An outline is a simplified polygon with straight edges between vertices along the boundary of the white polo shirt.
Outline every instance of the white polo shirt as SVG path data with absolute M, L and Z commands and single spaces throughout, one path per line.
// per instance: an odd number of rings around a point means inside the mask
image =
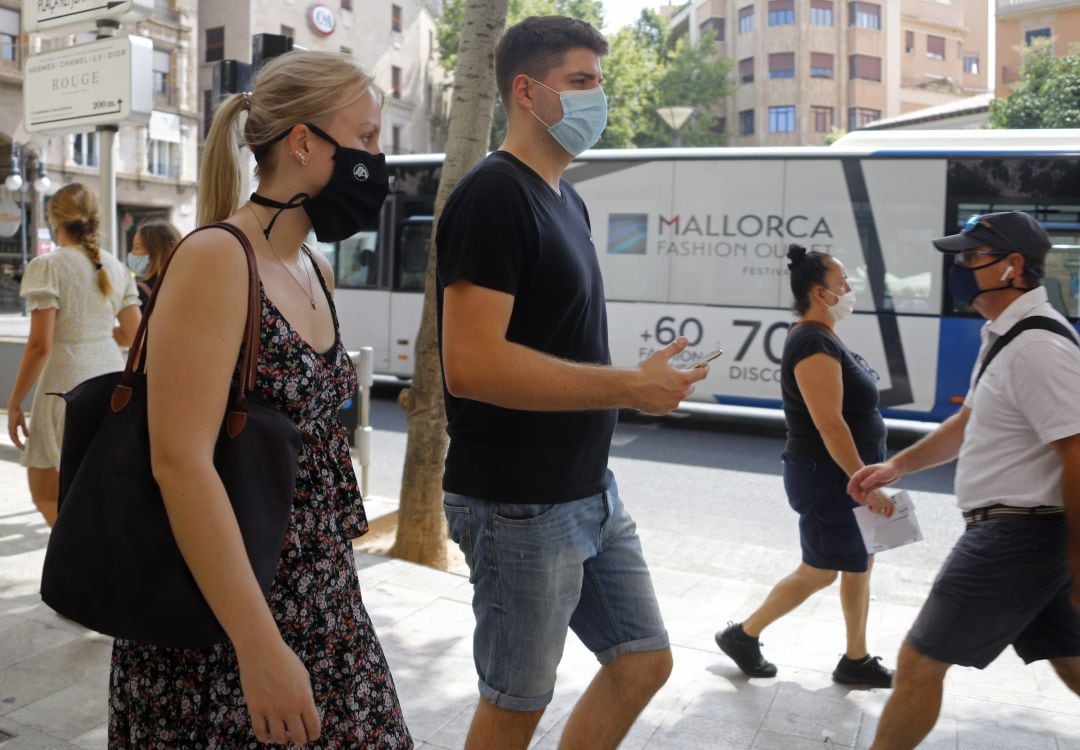
M 973 383 L 989 346 L 1021 319 L 1033 316 L 1051 317 L 1074 330 L 1069 322 L 1049 305 L 1045 289 L 1039 286 L 1013 301 L 996 320 L 986 323 L 981 330 L 981 345 L 964 405 L 972 410 L 961 446 L 955 480 L 956 503 L 963 511 L 998 504 L 1022 507 L 1045 505 L 1063 506 L 1060 461 L 1051 442 L 1080 433 L 1080 347 L 1056 333 L 1043 330 L 1025 330 L 1002 349 L 987 368 L 977 386 Z

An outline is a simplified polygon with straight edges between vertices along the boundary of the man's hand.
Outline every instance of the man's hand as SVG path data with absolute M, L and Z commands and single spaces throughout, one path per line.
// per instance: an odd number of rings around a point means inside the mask
M 868 493 L 865 503 L 874 513 L 884 515 L 889 519 L 895 511 L 895 504 L 882 490 L 876 490 Z
M 900 472 L 890 460 L 886 462 L 865 466 L 857 471 L 851 476 L 847 488 L 848 494 L 858 502 L 864 504 L 868 503 L 870 494 L 882 487 L 892 484 L 900 478 Z
M 701 366 L 690 369 L 680 369 L 671 366 L 670 359 L 684 350 L 688 344 L 686 337 L 679 337 L 670 344 L 656 351 L 637 366 L 642 377 L 642 381 L 631 402 L 632 407 L 649 414 L 658 415 L 666 414 L 674 409 L 694 391 L 694 384 L 708 376 L 709 366 Z

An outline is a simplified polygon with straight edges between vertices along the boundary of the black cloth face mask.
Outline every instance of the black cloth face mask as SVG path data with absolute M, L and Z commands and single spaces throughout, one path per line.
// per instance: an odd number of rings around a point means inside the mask
M 342 240 L 375 223 L 389 190 L 389 176 L 384 154 L 374 155 L 358 149 L 343 147 L 325 131 L 309 123 L 304 123 L 310 131 L 335 147 L 333 173 L 327 184 L 314 198 L 305 193 L 298 193 L 284 203 L 253 192 L 250 199 L 257 204 L 278 209 L 263 232 L 267 239 L 274 223 L 282 211 L 290 208 L 303 207 L 320 242 L 333 242 Z M 291 132 L 291 128 L 259 147 L 255 154 L 258 162 L 271 146 Z

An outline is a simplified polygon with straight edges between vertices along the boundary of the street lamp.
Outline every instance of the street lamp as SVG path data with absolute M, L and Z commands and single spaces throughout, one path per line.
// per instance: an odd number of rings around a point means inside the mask
M 19 195 L 20 235 L 22 262 L 22 268 L 24 273 L 28 262 L 28 243 L 26 223 L 26 213 L 27 193 L 31 184 L 24 180 L 23 174 L 27 172 L 28 162 L 30 155 L 27 145 L 13 142 L 11 148 L 11 158 L 9 163 L 8 174 L 4 183 L 8 190 Z M 40 195 L 44 194 L 49 188 L 51 184 L 42 155 L 37 153 L 36 175 L 32 183 L 33 189 Z M 26 303 L 24 299 L 22 313 L 26 315 Z
M 673 134 L 672 141 L 672 147 L 679 147 L 682 145 L 681 138 L 681 129 L 686 123 L 695 110 L 694 106 L 664 106 L 656 109 L 657 113 L 661 118 L 671 129 Z

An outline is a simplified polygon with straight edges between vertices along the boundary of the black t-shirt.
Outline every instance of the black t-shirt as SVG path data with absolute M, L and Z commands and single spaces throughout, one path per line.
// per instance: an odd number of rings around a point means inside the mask
M 566 180 L 560 183 L 561 196 L 551 189 L 535 172 L 505 151 L 490 155 L 460 181 L 445 205 L 437 230 L 439 336 L 442 343 L 443 289 L 459 279 L 515 296 L 506 339 L 566 360 L 610 365 L 603 284 L 585 203 Z M 492 501 L 514 503 L 566 502 L 602 492 L 609 487 L 608 455 L 618 411 L 540 412 L 513 410 L 444 393 L 450 439 L 443 484 L 446 491 Z
M 141 309 L 145 312 L 149 298 L 157 281 L 156 277 L 148 279 L 137 280 L 137 290 L 140 301 Z
M 875 380 L 867 369 L 859 364 L 848 350 L 839 341 L 825 330 L 815 325 L 800 325 L 793 328 L 786 339 L 782 357 L 781 371 L 782 400 L 788 431 L 786 451 L 796 458 L 819 459 L 830 456 L 813 421 L 797 384 L 794 372 L 797 363 L 815 354 L 823 353 L 838 360 L 841 366 L 843 387 L 842 415 L 850 430 L 860 456 L 864 462 L 875 462 L 885 450 L 886 429 L 878 408 L 879 394 Z

